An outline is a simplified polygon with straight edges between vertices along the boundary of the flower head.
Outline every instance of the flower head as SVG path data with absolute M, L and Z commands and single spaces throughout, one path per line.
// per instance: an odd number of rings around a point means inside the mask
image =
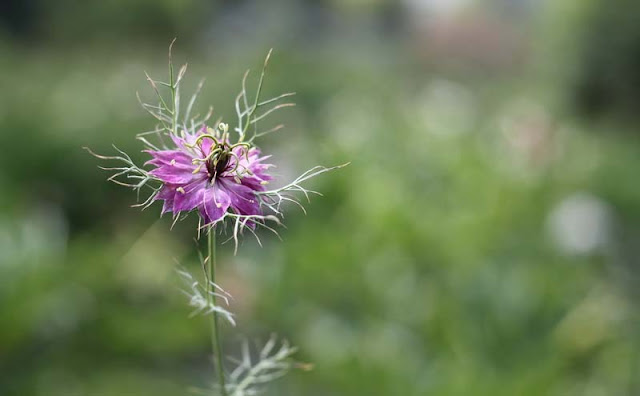
M 217 122 L 215 128 L 205 126 L 213 113 L 212 106 L 203 117 L 198 113 L 192 117 L 192 110 L 203 84 L 202 80 L 186 106 L 180 107 L 180 88 L 187 66 L 182 66 L 176 74 L 171 60 L 169 66 L 169 83 L 147 77 L 158 99 L 157 104 L 144 103 L 138 95 L 142 107 L 159 122 L 154 129 L 137 135 L 152 157 L 147 163 L 152 169 L 138 166 L 128 154 L 114 147 L 119 154 L 108 156 L 96 154 L 87 148 L 97 158 L 117 161 L 121 165 L 100 168 L 114 172 L 107 180 L 134 189 L 140 197 L 141 190 L 150 188 L 153 192 L 135 207 L 147 208 L 157 201 L 163 201 L 162 213 L 173 212 L 174 222 L 181 218 L 180 214 L 197 210 L 204 222 L 197 228 L 211 230 L 228 219 L 237 250 L 239 235 L 248 229 L 261 242 L 254 228 L 261 227 L 278 234 L 269 224 L 281 224 L 283 203 L 294 203 L 304 211 L 301 194 L 308 202 L 310 194 L 319 194 L 302 186 L 305 182 L 318 175 L 342 167 L 346 164 L 331 167 L 315 166 L 288 183 L 276 188 L 267 189 L 267 183 L 273 179 L 268 171 L 272 165 L 263 162 L 268 158 L 253 144 L 256 139 L 281 129 L 282 124 L 264 131 L 257 125 L 269 115 L 280 109 L 294 105 L 284 101 L 294 93 L 286 93 L 267 99 L 261 97 L 265 71 L 271 52 L 266 57 L 253 98 L 246 90 L 248 72 L 243 76 L 241 92 L 235 98 L 237 121 L 230 134 L 229 125 Z M 234 143 L 229 135 L 235 136 Z
M 246 143 L 231 144 L 226 135 L 226 124 L 222 124 L 217 130 L 205 127 L 195 134 L 185 133 L 181 136 L 170 135 L 177 148 L 168 150 L 145 150 L 154 157 L 146 163 L 156 167 L 148 173 L 160 180 L 163 184 L 154 199 L 164 201 L 162 213 L 171 212 L 177 214 L 197 209 L 204 220 L 205 224 L 214 224 L 224 218 L 228 210 L 236 214 L 249 216 L 262 215 L 260 201 L 254 193 L 264 191 L 267 184 L 272 178 L 266 171 L 273 165 L 262 163 L 268 156 L 261 156 L 261 150 Z

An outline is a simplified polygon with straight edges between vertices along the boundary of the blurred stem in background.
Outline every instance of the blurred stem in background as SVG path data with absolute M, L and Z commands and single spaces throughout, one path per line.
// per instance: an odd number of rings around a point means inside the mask
M 225 383 L 222 354 L 222 350 L 219 333 L 218 318 L 218 313 L 214 311 L 211 317 L 211 327 L 212 349 L 214 357 L 214 364 L 219 383 L 221 390 L 220 394 L 224 396 L 227 395 Z M 217 306 L 215 291 L 213 290 L 215 282 L 216 258 L 216 244 L 215 229 L 211 226 L 208 231 L 208 271 L 207 290 L 211 306 Z

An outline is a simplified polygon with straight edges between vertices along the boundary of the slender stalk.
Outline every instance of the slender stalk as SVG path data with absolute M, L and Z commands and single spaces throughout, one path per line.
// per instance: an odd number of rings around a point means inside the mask
M 211 338 L 213 355 L 215 356 L 215 372 L 219 382 L 222 396 L 227 396 L 223 365 L 222 350 L 219 333 L 218 318 L 218 312 L 213 312 L 211 317 Z M 214 305 L 216 305 L 216 297 L 214 294 L 215 291 L 213 285 L 215 282 L 216 256 L 216 242 L 215 231 L 213 227 L 210 227 L 208 233 L 208 268 L 209 280 L 207 288 L 210 301 Z

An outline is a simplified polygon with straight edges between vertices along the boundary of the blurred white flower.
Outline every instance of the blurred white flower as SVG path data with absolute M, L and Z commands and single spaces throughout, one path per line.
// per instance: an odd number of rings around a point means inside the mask
M 580 192 L 569 196 L 560 202 L 550 213 L 547 224 L 549 233 L 560 250 L 566 254 L 587 254 L 594 253 L 602 249 L 608 242 L 611 234 L 612 216 L 610 208 L 603 200 L 588 193 Z

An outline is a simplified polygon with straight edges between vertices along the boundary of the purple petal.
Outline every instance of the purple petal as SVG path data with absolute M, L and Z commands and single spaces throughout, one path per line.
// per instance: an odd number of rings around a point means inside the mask
M 187 153 L 180 150 L 166 150 L 160 151 L 146 150 L 144 151 L 148 153 L 153 156 L 153 159 L 147 162 L 149 164 L 153 164 L 158 166 L 164 164 L 168 165 L 172 163 L 172 161 L 175 163 L 193 166 L 192 161 L 193 157 Z
M 204 137 L 206 138 L 201 139 L 200 147 L 202 151 L 203 158 L 207 156 L 211 151 L 213 146 L 214 146 L 214 140 L 208 137 Z
M 200 179 L 197 179 L 190 183 L 177 188 L 174 197 L 173 212 L 189 211 L 201 205 L 205 192 L 208 188 L 208 181 L 205 177 Z
M 196 177 L 193 173 L 198 167 L 192 163 L 193 157 L 189 154 L 178 150 L 150 151 L 146 151 L 154 157 L 146 163 L 157 166 L 149 173 L 158 178 L 165 183 L 174 184 L 185 184 L 190 182 Z M 200 169 L 204 172 L 207 170 Z
M 231 206 L 238 214 L 247 215 L 258 215 L 262 214 L 259 202 L 256 198 L 253 189 L 242 184 L 237 183 L 231 179 L 225 178 L 221 178 L 218 183 L 227 193 L 231 201 Z
M 174 200 L 174 196 L 176 192 L 175 187 L 168 185 L 164 185 L 158 193 L 155 198 L 157 200 L 164 200 L 162 211 L 162 214 L 172 211 Z
M 245 147 L 238 147 L 233 150 L 237 158 L 234 156 L 230 162 L 229 169 L 235 169 L 238 162 L 237 171 L 242 174 L 241 181 L 242 184 L 256 191 L 264 191 L 266 182 L 272 180 L 272 177 L 265 172 L 273 165 L 267 164 L 263 164 L 260 162 L 270 157 L 266 156 L 260 158 L 260 150 L 256 148 L 251 148 L 247 155 Z M 226 176 L 232 176 L 231 172 L 230 174 Z
M 148 173 L 160 179 L 164 183 L 181 185 L 190 183 L 195 179 L 197 180 L 202 178 L 202 173 L 194 174 L 190 171 L 186 170 L 174 169 L 164 166 L 152 170 Z
M 224 216 L 231 203 L 231 200 L 228 194 L 221 188 L 216 184 L 205 190 L 202 201 L 202 206 L 200 211 L 206 223 L 210 223 L 215 222 Z

